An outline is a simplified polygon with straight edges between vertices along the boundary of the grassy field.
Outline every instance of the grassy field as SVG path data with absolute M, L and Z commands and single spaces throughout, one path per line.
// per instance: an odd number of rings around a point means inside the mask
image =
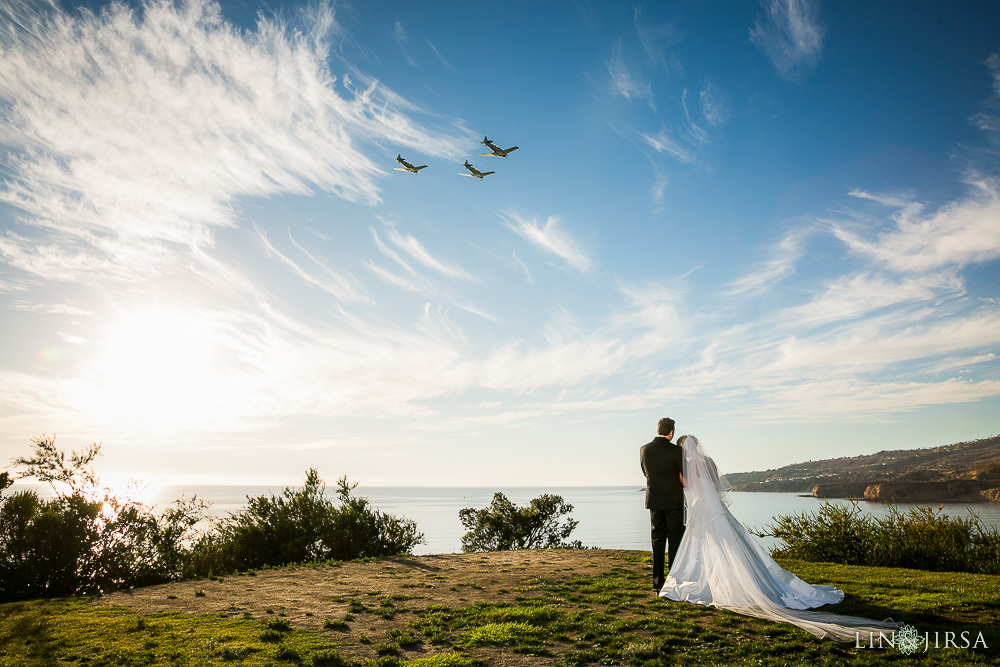
M 648 552 L 561 552 L 563 560 L 551 561 L 551 552 L 508 552 L 523 560 L 503 563 L 557 563 L 547 569 L 499 565 L 478 554 L 455 556 L 436 572 L 417 558 L 366 563 L 367 580 L 354 575 L 352 563 L 324 570 L 337 586 L 335 595 L 324 589 L 298 590 L 299 597 L 328 597 L 323 618 L 314 611 L 292 613 L 294 601 L 255 613 L 234 604 L 213 613 L 141 612 L 130 606 L 83 599 L 41 600 L 0 605 L 0 666 L 272 665 L 276 666 L 403 665 L 446 667 L 472 665 L 785 665 L 894 664 L 959 665 L 1000 663 L 1000 577 L 785 561 L 781 564 L 811 583 L 831 583 L 846 590 L 848 599 L 830 611 L 881 620 L 889 616 L 930 634 L 930 650 L 908 656 L 893 648 L 861 648 L 818 639 L 793 626 L 770 623 L 719 610 L 657 599 L 648 590 Z M 212 600 L 215 582 L 185 582 L 163 590 L 162 598 L 185 596 L 189 604 Z M 944 648 L 945 633 L 953 633 L 960 647 L 964 631 L 972 645 L 981 633 L 987 649 Z M 260 587 L 262 577 L 232 577 L 223 585 Z M 295 574 L 306 569 L 288 571 L 293 592 Z M 387 583 L 375 590 L 372 581 Z

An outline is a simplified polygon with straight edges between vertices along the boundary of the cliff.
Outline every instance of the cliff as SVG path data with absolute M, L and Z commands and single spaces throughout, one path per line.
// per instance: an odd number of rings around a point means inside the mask
M 1000 435 L 991 438 L 924 449 L 885 451 L 870 455 L 832 459 L 795 464 L 776 469 L 726 475 L 736 491 L 788 491 L 810 493 L 817 497 L 833 498 L 850 497 L 879 501 L 922 502 L 959 501 L 963 502 L 1000 501 Z
M 960 502 L 976 502 L 987 501 L 1000 497 L 1000 481 L 992 480 L 952 479 L 948 480 L 924 482 L 890 481 L 868 486 L 863 495 L 865 500 L 895 502 L 955 501 Z

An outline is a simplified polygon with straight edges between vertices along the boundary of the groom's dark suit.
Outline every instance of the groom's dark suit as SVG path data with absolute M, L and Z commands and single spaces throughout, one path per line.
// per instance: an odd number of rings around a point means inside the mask
M 684 493 L 680 478 L 682 471 L 683 449 L 665 437 L 659 436 L 640 448 L 640 463 L 647 482 L 645 505 L 650 511 L 654 590 L 659 590 L 665 581 L 664 564 L 664 549 L 668 545 L 669 564 L 672 565 L 684 532 Z

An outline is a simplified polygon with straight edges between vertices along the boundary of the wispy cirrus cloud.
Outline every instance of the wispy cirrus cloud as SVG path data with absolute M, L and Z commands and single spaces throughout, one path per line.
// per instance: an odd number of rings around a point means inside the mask
M 114 4 L 97 15 L 86 10 L 66 14 L 54 6 L 17 0 L 3 4 L 1 36 L 5 66 L 0 69 L 0 140 L 7 149 L 3 167 L 11 175 L 0 192 L 0 201 L 18 210 L 34 236 L 4 234 L 1 251 L 7 262 L 29 273 L 68 280 L 93 280 L 96 276 L 128 281 L 155 274 L 185 249 L 212 247 L 213 229 L 237 224 L 232 202 L 241 197 L 326 190 L 353 201 L 378 202 L 377 180 L 382 171 L 364 152 L 362 141 L 391 139 L 435 155 L 457 153 L 468 132 L 456 127 L 452 133 L 430 131 L 410 118 L 420 110 L 374 80 L 355 73 L 338 78 L 329 69 L 330 44 L 339 34 L 332 7 L 320 3 L 301 16 L 299 25 L 261 17 L 254 32 L 239 31 L 221 18 L 219 5 L 207 0 L 183 3 L 149 2 L 134 10 Z
M 750 40 L 766 55 L 783 78 L 795 79 L 811 71 L 821 55 L 825 29 L 819 22 L 819 0 L 762 0 L 765 12 L 763 19 L 759 19 L 750 30 Z
M 411 235 L 403 235 L 395 229 L 390 227 L 386 232 L 387 236 L 391 242 L 425 267 L 449 278 L 465 280 L 474 280 L 473 276 L 460 266 L 440 260 L 432 256 L 418 239 Z
M 849 195 L 870 204 L 871 211 L 857 210 L 840 220 L 809 223 L 789 233 L 771 249 L 771 257 L 746 276 L 730 284 L 726 293 L 762 297 L 807 259 L 804 241 L 818 235 L 841 242 L 836 246 L 822 245 L 823 251 L 842 272 L 827 273 L 814 290 L 801 280 L 796 291 L 770 296 L 786 303 L 758 321 L 713 333 L 702 359 L 680 374 L 708 390 L 746 393 L 746 401 L 727 408 L 761 422 L 806 422 L 835 415 L 853 421 L 881 420 L 893 413 L 913 411 L 925 406 L 975 401 L 1000 395 L 1000 384 L 992 379 L 987 367 L 995 364 L 995 351 L 1000 344 L 1000 314 L 994 302 L 968 300 L 964 267 L 994 264 L 1000 256 L 997 185 L 983 179 L 971 179 L 967 195 L 933 208 L 900 196 L 854 191 Z M 804 302 L 794 303 L 801 294 L 811 295 Z
M 641 133 L 640 135 L 643 141 L 657 152 L 667 154 L 679 161 L 686 164 L 692 164 L 696 159 L 696 150 L 688 146 L 683 145 L 676 140 L 666 129 L 662 129 L 658 134 Z
M 767 398 L 753 405 L 733 406 L 731 414 L 743 416 L 757 423 L 771 424 L 786 423 L 814 423 L 822 418 L 857 423 L 885 422 L 895 415 L 918 412 L 932 406 L 971 403 L 1000 395 L 1000 381 L 973 381 L 954 378 L 941 381 L 869 381 L 857 376 L 853 378 L 821 379 L 771 386 L 766 389 Z
M 622 57 L 622 45 L 620 40 L 614 44 L 611 57 L 606 65 L 611 84 L 612 92 L 630 101 L 635 100 L 644 100 L 653 106 L 652 88 L 649 81 L 640 82 L 631 74 Z
M 717 127 L 723 125 L 729 121 L 731 114 L 731 109 L 728 97 L 723 89 L 711 82 L 707 82 L 699 94 L 699 99 L 701 115 L 710 126 Z
M 767 363 L 759 364 L 758 378 L 773 378 L 783 381 L 802 377 L 804 373 L 816 378 L 843 375 L 852 376 L 886 370 L 897 364 L 986 349 L 1000 341 L 1000 312 L 989 310 L 928 321 L 901 321 L 895 313 L 870 317 L 836 329 L 806 338 L 788 336 L 774 351 L 773 358 Z
M 889 227 L 873 238 L 866 238 L 862 230 L 846 225 L 833 225 L 833 234 L 854 251 L 899 272 L 919 272 L 951 266 L 961 267 L 969 264 L 985 262 L 1000 257 L 1000 187 L 996 182 L 981 178 L 970 181 L 971 191 L 967 197 L 930 211 L 916 202 L 881 202 L 898 209 L 891 214 Z M 854 190 L 853 196 L 868 199 L 873 198 L 866 193 Z
M 843 323 L 891 307 L 929 302 L 944 296 L 959 296 L 964 290 L 963 282 L 955 273 L 947 271 L 915 276 L 895 276 L 871 270 L 840 276 L 825 283 L 822 291 L 806 304 L 789 308 L 778 315 L 803 326 L 810 326 L 831 323 Z
M 672 23 L 653 24 L 644 17 L 641 6 L 634 9 L 634 26 L 641 46 L 649 62 L 668 72 L 678 73 L 683 71 L 683 66 L 676 52 L 676 47 L 683 40 L 684 34 Z
M 444 277 L 465 282 L 479 282 L 476 278 L 459 266 L 439 259 L 430 254 L 419 240 L 412 235 L 400 233 L 391 223 L 387 223 L 387 228 L 383 231 L 388 243 L 373 226 L 369 228 L 376 247 L 382 255 L 396 263 L 406 273 L 402 276 L 370 260 L 365 264 L 369 270 L 384 282 L 402 290 L 448 303 L 476 316 L 491 321 L 496 321 L 495 316 L 486 310 L 468 302 L 453 290 L 422 273 L 413 265 L 412 261 Z
M 795 273 L 797 261 L 802 257 L 806 243 L 813 232 L 809 227 L 792 229 L 771 248 L 768 258 L 762 262 L 749 273 L 732 282 L 722 294 L 729 296 L 742 295 L 760 295 L 781 281 Z
M 536 219 L 526 219 L 516 215 L 510 214 L 504 217 L 503 224 L 523 238 L 544 251 L 557 257 L 573 268 L 583 272 L 592 271 L 595 267 L 595 263 L 587 253 L 583 251 L 575 240 L 564 230 L 560 226 L 560 218 L 556 216 L 549 216 L 543 224 Z
M 288 233 L 289 239 L 293 246 L 316 266 L 320 271 L 320 276 L 315 275 L 307 270 L 299 263 L 277 249 L 263 230 L 257 229 L 256 233 L 258 238 L 272 257 L 276 258 L 306 283 L 315 287 L 343 301 L 364 301 L 368 299 L 363 294 L 357 281 L 351 276 L 335 271 L 317 258 L 293 238 L 290 229 Z
M 409 39 L 405 26 L 398 19 L 394 24 L 392 31 L 392 37 L 406 60 L 410 65 L 415 67 L 416 63 L 409 51 L 407 47 L 407 43 Z
M 708 81 L 699 93 L 697 107 L 693 110 L 688 98 L 689 94 L 688 88 L 682 91 L 680 102 L 683 118 L 677 121 L 669 128 L 665 126 L 657 133 L 640 133 L 640 137 L 643 142 L 658 153 L 665 154 L 685 164 L 692 164 L 698 161 L 702 151 L 713 142 L 720 128 L 729 121 L 730 113 L 728 100 L 724 90 Z
M 994 53 L 983 63 L 988 67 L 993 78 L 993 82 L 992 86 L 994 91 L 995 96 L 1000 96 L 1000 54 Z

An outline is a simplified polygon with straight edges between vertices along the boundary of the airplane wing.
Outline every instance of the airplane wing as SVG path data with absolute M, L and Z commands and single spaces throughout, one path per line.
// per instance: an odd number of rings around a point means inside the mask
M 490 171 L 486 172 L 481 172 L 480 176 L 485 176 L 496 173 L 494 172 L 496 171 Z
M 504 153 L 509 153 L 519 149 L 519 146 L 514 146 L 510 148 L 504 150 Z

